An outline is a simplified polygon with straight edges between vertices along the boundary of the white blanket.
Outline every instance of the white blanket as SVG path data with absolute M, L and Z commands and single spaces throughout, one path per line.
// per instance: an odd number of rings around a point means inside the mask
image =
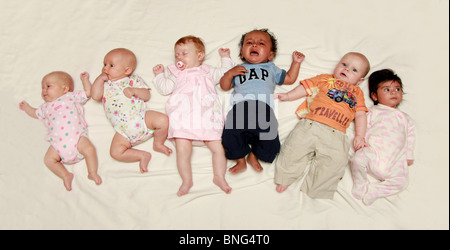
M 268 1 L 264 0 L 191 0 L 187 1 L 147 0 L 81 0 L 77 1 L 67 0 L 0 0 L 0 113 L 2 117 L 0 155 L 0 229 L 449 229 L 449 219 L 449 2 L 441 0 L 354 0 L 346 1 L 324 0 L 315 1 L 299 0 Z M 109 147 L 114 131 L 104 114 L 101 103 L 91 100 L 85 105 L 90 138 L 96 147 L 99 159 L 99 171 L 104 183 L 97 187 L 88 177 L 85 161 L 67 167 L 75 175 L 72 192 L 66 191 L 61 180 L 48 170 L 42 161 L 49 144 L 44 140 L 45 128 L 41 122 L 30 118 L 18 108 L 18 102 L 25 100 L 35 107 L 43 102 L 40 94 L 42 77 L 52 71 L 61 70 L 73 75 L 76 89 L 82 89 L 79 73 L 90 72 L 92 82 L 100 72 L 105 54 L 113 48 L 124 47 L 134 51 L 138 58 L 137 72 L 153 89 L 151 98 L 147 105 L 151 109 L 163 112 L 167 97 L 160 95 L 152 84 L 154 66 L 159 63 L 166 65 L 174 62 L 173 45 L 178 38 L 191 34 L 201 37 L 206 45 L 206 63 L 219 66 L 218 48 L 230 48 L 233 61 L 240 64 L 238 43 L 241 35 L 255 28 L 269 28 L 278 38 L 280 48 L 274 63 L 284 69 L 289 69 L 294 49 L 307 55 L 295 85 L 277 87 L 276 92 L 290 91 L 300 80 L 324 73 L 331 73 L 341 56 L 350 51 L 361 51 L 371 62 L 371 72 L 384 68 L 392 68 L 402 78 L 406 94 L 400 108 L 415 120 L 417 137 L 415 164 L 410 167 L 410 186 L 398 195 L 376 201 L 372 206 L 366 206 L 351 196 L 352 179 L 348 168 L 333 200 L 312 199 L 300 191 L 300 179 L 282 194 L 275 192 L 274 164 L 263 164 L 264 172 L 258 173 L 251 168 L 237 175 L 226 174 L 233 191 L 227 195 L 212 183 L 211 152 L 205 147 L 195 147 L 192 158 L 194 185 L 189 194 L 178 198 L 176 194 L 181 182 L 176 166 L 175 153 L 168 157 L 152 150 L 152 139 L 137 147 L 153 153 L 148 173 L 140 174 L 138 163 L 122 163 L 110 158 Z M 279 103 L 277 111 L 280 138 L 282 143 L 298 120 L 293 112 L 302 101 Z M 225 103 L 229 93 L 217 88 Z M 367 80 L 361 86 L 367 95 Z M 167 140 L 166 144 L 174 150 L 174 145 Z M 365 105 L 372 106 L 368 96 Z M 228 167 L 234 166 L 234 161 L 228 161 Z M 347 135 L 353 136 L 352 125 Z

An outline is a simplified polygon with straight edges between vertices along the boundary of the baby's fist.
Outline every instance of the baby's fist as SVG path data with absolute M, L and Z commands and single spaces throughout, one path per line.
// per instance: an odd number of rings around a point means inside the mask
M 230 57 L 230 49 L 228 48 L 221 48 L 220 47 L 219 52 L 220 57 Z
M 89 80 L 89 73 L 88 72 L 84 72 L 80 74 L 80 78 L 82 81 L 85 80 Z
M 153 66 L 153 71 L 155 75 L 155 76 L 160 74 L 164 72 L 164 66 L 161 64 L 156 65 L 154 68 Z
M 300 63 L 304 60 L 305 56 L 303 53 L 296 51 L 294 51 L 293 54 L 293 60 L 296 62 Z
M 133 88 L 129 87 L 128 87 L 124 89 L 123 92 L 126 97 L 131 98 L 135 95 L 134 94 Z
M 26 101 L 21 101 L 19 104 L 19 108 L 20 110 L 24 110 L 26 106 L 30 106 L 29 105 Z

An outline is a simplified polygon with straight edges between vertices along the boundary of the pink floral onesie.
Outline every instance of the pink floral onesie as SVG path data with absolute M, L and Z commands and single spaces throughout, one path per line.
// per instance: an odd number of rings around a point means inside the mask
M 72 92 L 69 92 L 54 101 L 45 103 L 40 106 L 36 109 L 37 118 L 42 121 L 48 130 L 46 138 L 57 152 L 61 158 L 61 162 L 67 164 L 73 164 L 82 160 L 85 157 L 79 153 L 77 148 L 78 142 L 81 136 L 87 136 L 87 125 L 84 118 L 84 113 L 83 104 L 85 104 L 88 99 L 84 91 L 76 91 Z
M 351 166 L 353 181 L 354 182 L 352 192 L 355 198 L 360 199 L 367 205 L 372 204 L 376 199 L 396 194 L 405 189 L 408 184 L 408 169 L 407 160 L 413 160 L 413 150 L 415 141 L 414 128 L 414 123 L 407 114 L 397 109 L 380 104 L 370 107 L 368 115 L 368 126 L 366 136 L 366 141 L 370 146 L 356 151 Z M 375 178 L 377 181 L 371 182 L 368 175 Z

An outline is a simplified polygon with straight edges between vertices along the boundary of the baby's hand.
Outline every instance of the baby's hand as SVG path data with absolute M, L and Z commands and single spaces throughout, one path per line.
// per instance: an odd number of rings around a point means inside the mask
M 84 72 L 80 74 L 80 78 L 82 81 L 87 80 L 89 80 L 89 73 L 88 72 Z
M 26 101 L 23 101 L 19 103 L 19 109 L 24 111 L 27 107 L 31 107 L 30 106 Z
M 303 53 L 296 51 L 294 51 L 293 54 L 293 61 L 300 63 L 304 60 L 305 56 Z
M 366 142 L 363 136 L 355 136 L 353 142 L 354 150 L 356 151 L 364 147 L 365 147 L 369 146 Z
M 126 97 L 131 98 L 135 95 L 134 90 L 133 88 L 129 87 L 128 87 L 124 89 L 123 92 Z
M 277 99 L 281 101 L 289 101 L 289 97 L 288 93 L 277 93 L 274 95 L 274 99 Z
M 107 82 L 109 80 L 107 74 L 103 72 L 97 77 L 100 79 L 104 81 L 105 82 Z
M 240 65 L 236 66 L 229 70 L 226 74 L 231 74 L 233 76 L 240 75 L 244 75 L 249 71 L 243 66 Z
M 220 48 L 219 50 L 219 54 L 221 58 L 228 57 L 230 57 L 230 49 L 226 48 Z
M 153 73 L 154 71 L 155 76 L 160 74 L 164 72 L 164 66 L 161 64 L 156 65 L 153 69 Z

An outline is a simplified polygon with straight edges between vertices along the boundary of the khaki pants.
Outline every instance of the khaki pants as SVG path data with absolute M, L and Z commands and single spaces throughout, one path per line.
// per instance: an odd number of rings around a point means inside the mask
M 291 132 L 282 146 L 280 153 L 276 160 L 275 181 L 276 184 L 290 185 L 298 179 L 305 177 L 301 187 L 301 190 L 313 198 L 323 198 L 332 199 L 340 180 L 343 176 L 348 162 L 349 141 L 347 136 L 342 132 L 321 123 L 306 119 L 301 119 Z M 310 162 L 310 167 L 308 172 L 308 166 Z

